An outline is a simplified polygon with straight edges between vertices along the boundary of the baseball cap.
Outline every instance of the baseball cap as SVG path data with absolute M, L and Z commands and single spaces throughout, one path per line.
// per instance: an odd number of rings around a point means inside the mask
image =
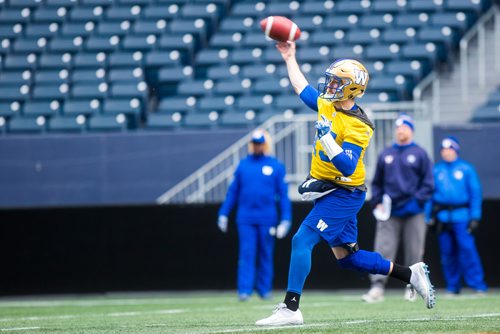
M 460 150 L 460 145 L 457 138 L 456 138 L 452 136 L 448 136 L 442 140 L 441 145 L 442 148 L 450 148 L 454 150 L 458 153 Z
M 263 131 L 261 130 L 256 130 L 252 133 L 252 137 L 251 142 L 254 143 L 260 144 L 265 143 L 265 135 Z
M 414 122 L 412 117 L 406 114 L 403 114 L 399 115 L 395 122 L 396 127 L 402 126 L 403 125 L 407 125 L 413 132 L 414 130 Z

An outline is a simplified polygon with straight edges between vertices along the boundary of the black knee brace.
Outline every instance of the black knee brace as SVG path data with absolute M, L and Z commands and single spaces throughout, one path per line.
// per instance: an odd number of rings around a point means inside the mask
M 356 253 L 358 250 L 359 252 L 359 247 L 357 243 L 353 244 L 355 245 L 347 244 L 343 244 L 339 247 L 341 247 L 345 249 L 349 252 L 349 255 Z

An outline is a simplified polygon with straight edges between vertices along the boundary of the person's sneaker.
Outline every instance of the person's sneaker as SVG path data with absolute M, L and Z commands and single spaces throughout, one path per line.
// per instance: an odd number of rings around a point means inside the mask
M 248 301 L 250 299 L 250 295 L 245 293 L 242 293 L 238 295 L 238 300 L 242 302 Z
M 384 301 L 384 289 L 380 287 L 376 286 L 370 289 L 366 294 L 362 295 L 362 300 L 368 303 L 376 303 Z
M 296 325 L 303 325 L 303 317 L 301 312 L 298 308 L 296 312 L 288 309 L 285 303 L 279 303 L 273 311 L 272 315 L 266 318 L 256 321 L 256 326 L 273 326 Z
M 411 287 L 411 285 L 408 285 L 406 289 L 405 288 L 404 299 L 411 302 L 415 302 L 417 298 L 417 296 L 415 292 Z
M 427 308 L 431 309 L 435 306 L 436 302 L 435 291 L 433 286 L 430 281 L 429 276 L 429 272 L 428 267 L 424 262 L 420 262 L 410 266 L 411 274 L 410 282 L 411 288 L 415 290 L 424 300 Z

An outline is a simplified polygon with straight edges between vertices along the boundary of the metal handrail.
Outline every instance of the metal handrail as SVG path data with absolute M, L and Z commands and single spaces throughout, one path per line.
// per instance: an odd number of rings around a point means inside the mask
M 234 170 L 238 164 L 241 156 L 251 137 L 250 133 L 237 140 L 233 145 L 222 152 L 196 171 L 156 199 L 158 204 L 165 204 L 175 202 L 189 203 L 198 202 L 211 202 L 221 198 L 226 191 L 226 187 L 233 175 Z M 287 180 L 294 185 L 299 183 L 309 171 L 310 145 L 314 139 L 311 135 L 312 123 L 318 118 L 316 113 L 294 115 L 291 119 L 278 114 L 259 126 L 272 134 L 274 144 L 277 157 L 287 160 Z M 393 121 L 402 110 L 414 115 L 416 121 L 426 122 L 428 109 L 425 103 L 416 102 L 378 103 L 366 104 L 364 108 L 375 122 L 382 122 L 380 129 L 376 132 L 377 136 L 366 155 L 369 159 L 365 159 L 367 171 L 367 175 L 372 175 L 374 171 L 375 160 L 374 158 L 380 149 L 392 140 L 392 133 Z M 426 136 L 432 135 L 432 123 L 428 122 L 423 128 L 419 127 Z M 424 146 L 430 151 L 429 143 L 433 140 L 425 140 Z M 287 140 L 290 146 L 286 148 Z

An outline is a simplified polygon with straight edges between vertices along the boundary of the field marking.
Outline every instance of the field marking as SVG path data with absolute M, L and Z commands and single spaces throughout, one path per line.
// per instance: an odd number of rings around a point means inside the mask
M 134 316 L 147 315 L 158 314 L 162 315 L 169 314 L 177 314 L 186 312 L 186 309 L 164 309 L 166 310 L 146 311 L 117 312 L 109 313 L 94 313 L 74 315 L 68 315 L 46 316 L 33 316 L 14 318 L 0 318 L 0 322 L 19 321 L 27 321 L 50 320 L 58 320 L 71 319 L 93 317 L 121 317 Z
M 500 313 L 483 313 L 485 314 L 480 314 L 460 316 L 453 316 L 444 318 L 434 317 L 427 317 L 404 319 L 393 319 L 389 320 L 377 319 L 365 319 L 345 321 L 338 321 L 326 323 L 316 323 L 300 325 L 265 327 L 259 327 L 255 326 L 251 327 L 238 328 L 222 330 L 216 330 L 196 332 L 198 334 L 236 333 L 246 332 L 269 331 L 287 329 L 303 329 L 312 328 L 331 327 L 337 325 L 367 324 L 380 323 L 407 322 L 439 321 L 465 321 L 472 318 L 482 318 L 499 317 Z
M 37 330 L 41 328 L 39 327 L 15 327 L 11 328 L 1 328 L 0 331 L 12 331 L 29 330 Z

